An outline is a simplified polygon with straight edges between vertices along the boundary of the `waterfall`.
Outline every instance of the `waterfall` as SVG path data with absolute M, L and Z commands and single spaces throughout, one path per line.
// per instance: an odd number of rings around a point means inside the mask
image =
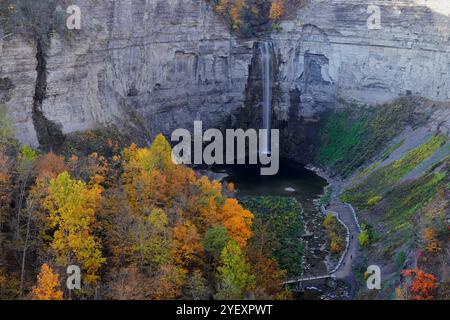
M 262 151 L 263 154 L 270 154 L 270 141 L 271 119 L 271 80 L 271 58 L 270 43 L 266 41 L 260 43 L 261 58 L 262 72 L 263 94 L 263 129 L 267 129 L 267 133 L 263 142 L 263 146 Z

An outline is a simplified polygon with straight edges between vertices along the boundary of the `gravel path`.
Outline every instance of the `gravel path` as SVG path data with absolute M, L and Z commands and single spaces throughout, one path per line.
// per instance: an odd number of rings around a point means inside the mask
M 333 201 L 327 209 L 328 210 L 338 213 L 340 219 L 347 227 L 349 231 L 349 244 L 341 265 L 334 274 L 337 279 L 345 281 L 350 285 L 350 298 L 354 298 L 357 288 L 357 283 L 355 275 L 353 271 L 354 262 L 357 256 L 359 243 L 358 242 L 358 237 L 360 230 L 357 222 L 354 217 L 353 212 L 348 206 L 338 201 Z

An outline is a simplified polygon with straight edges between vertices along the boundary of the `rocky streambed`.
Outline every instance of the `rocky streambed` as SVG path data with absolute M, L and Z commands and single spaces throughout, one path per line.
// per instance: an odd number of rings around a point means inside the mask
M 302 260 L 302 277 L 311 277 L 327 275 L 336 262 L 331 260 L 328 246 L 329 240 L 322 226 L 324 217 L 321 211 L 319 198 L 324 194 L 327 181 L 318 173 L 290 160 L 282 159 L 280 165 L 280 172 L 274 176 L 261 176 L 258 166 L 237 165 L 233 166 L 220 166 L 213 168 L 213 174 L 208 175 L 212 177 L 219 176 L 225 181 L 234 183 L 237 189 L 238 196 L 273 196 L 294 197 L 302 206 L 302 214 L 303 232 L 298 239 L 304 243 L 304 252 Z M 300 286 L 293 286 L 297 298 L 309 300 L 314 299 L 348 299 L 348 287 L 346 283 L 332 278 L 323 280 L 304 283 Z

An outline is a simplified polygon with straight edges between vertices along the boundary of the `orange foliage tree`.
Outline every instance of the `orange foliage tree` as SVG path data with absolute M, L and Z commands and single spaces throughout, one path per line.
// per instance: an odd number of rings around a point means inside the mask
M 437 252 L 439 249 L 439 243 L 437 239 L 437 236 L 436 231 L 435 231 L 431 228 L 425 228 L 423 234 L 423 238 L 427 243 L 427 250 L 430 252 Z
M 409 286 L 409 290 L 412 295 L 414 300 L 429 300 L 433 299 L 433 291 L 438 288 L 437 279 L 435 276 L 426 273 L 421 270 L 417 269 L 411 269 L 402 271 L 402 275 L 406 277 L 414 277 L 411 283 Z
M 43 179 L 47 177 L 54 178 L 59 174 L 67 170 L 63 156 L 58 156 L 52 152 L 51 152 L 39 158 L 37 165 L 37 179 Z
M 232 23 L 232 27 L 235 29 L 239 28 L 241 25 L 241 13 L 245 5 L 245 4 L 244 0 L 233 0 L 230 11 L 230 16 Z
M 277 21 L 281 18 L 284 12 L 284 0 L 273 0 L 271 4 L 271 6 L 269 16 L 271 20 L 276 22 Z
M 236 199 L 230 198 L 231 199 L 226 199 L 220 213 L 220 219 L 227 230 L 228 230 L 229 236 L 237 242 L 241 248 L 245 247 L 248 239 L 252 237 L 252 233 L 251 228 L 253 220 L 253 215 L 250 211 L 246 210 L 240 205 Z
M 281 284 L 286 280 L 287 272 L 284 270 L 280 270 L 278 262 L 273 258 L 268 258 L 267 256 L 257 254 L 251 261 L 254 266 L 255 275 L 256 275 L 255 297 L 259 300 L 283 300 L 292 298 L 291 292 Z
M 54 273 L 53 270 L 46 264 L 41 265 L 41 270 L 38 276 L 38 280 L 37 284 L 33 288 L 31 294 L 31 299 L 36 300 L 63 300 L 63 292 L 58 289 L 59 285 L 59 275 Z
M 188 266 L 193 263 L 197 263 L 200 261 L 203 254 L 203 245 L 199 234 L 196 227 L 190 221 L 186 221 L 185 223 L 179 224 L 173 228 L 173 254 L 175 263 L 179 264 L 183 266 Z

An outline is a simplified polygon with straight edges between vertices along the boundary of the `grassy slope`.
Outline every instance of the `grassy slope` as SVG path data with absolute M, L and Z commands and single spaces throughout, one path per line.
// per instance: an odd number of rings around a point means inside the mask
M 382 152 L 390 141 L 401 132 L 406 125 L 417 126 L 426 121 L 426 114 L 420 114 L 415 112 L 415 106 L 405 99 L 401 99 L 394 104 L 387 104 L 380 107 L 362 109 L 354 106 L 340 112 L 334 113 L 327 117 L 322 124 L 321 144 L 317 159 L 319 164 L 332 169 L 337 173 L 345 177 L 349 176 L 356 170 Z
M 395 161 L 389 165 L 373 171 L 366 178 L 363 182 L 345 191 L 341 198 L 345 202 L 351 203 L 355 205 L 357 209 L 361 210 L 368 209 L 377 203 L 370 200 L 381 198 L 395 186 L 397 185 L 400 180 L 421 163 L 427 159 L 439 148 L 447 142 L 448 137 L 441 135 L 433 137 L 423 144 L 407 153 L 402 159 Z
M 318 162 L 323 166 L 334 171 L 347 178 L 365 165 L 366 169 L 361 171 L 358 176 L 358 184 L 350 187 L 342 194 L 342 200 L 353 204 L 357 210 L 361 222 L 366 225 L 371 241 L 362 251 L 362 257 L 359 266 L 360 282 L 364 281 L 362 275 L 369 264 L 379 264 L 383 272 L 383 290 L 379 292 L 367 292 L 362 284 L 362 297 L 382 298 L 393 297 L 394 288 L 398 285 L 400 271 L 408 264 L 408 257 L 415 259 L 415 249 L 424 249 L 425 243 L 422 236 L 425 226 L 430 226 L 437 231 L 439 241 L 445 246 L 448 235 L 447 225 L 445 219 L 445 209 L 436 210 L 431 219 L 425 213 L 442 201 L 442 194 L 449 191 L 449 157 L 427 170 L 420 178 L 402 182 L 402 178 L 426 160 L 449 140 L 445 135 L 435 135 L 421 145 L 403 154 L 401 158 L 388 165 L 380 167 L 381 161 L 387 159 L 389 155 L 402 146 L 403 140 L 388 148 L 391 141 L 408 125 L 414 127 L 419 126 L 426 121 L 428 114 L 416 112 L 414 104 L 409 103 L 405 100 L 401 100 L 393 105 L 382 106 L 379 110 L 369 109 L 354 111 L 346 110 L 329 116 L 322 127 L 322 144 L 318 156 Z M 444 265 L 439 257 L 443 256 L 443 249 L 427 260 L 436 262 L 434 267 L 424 264 L 418 265 L 439 276 Z

